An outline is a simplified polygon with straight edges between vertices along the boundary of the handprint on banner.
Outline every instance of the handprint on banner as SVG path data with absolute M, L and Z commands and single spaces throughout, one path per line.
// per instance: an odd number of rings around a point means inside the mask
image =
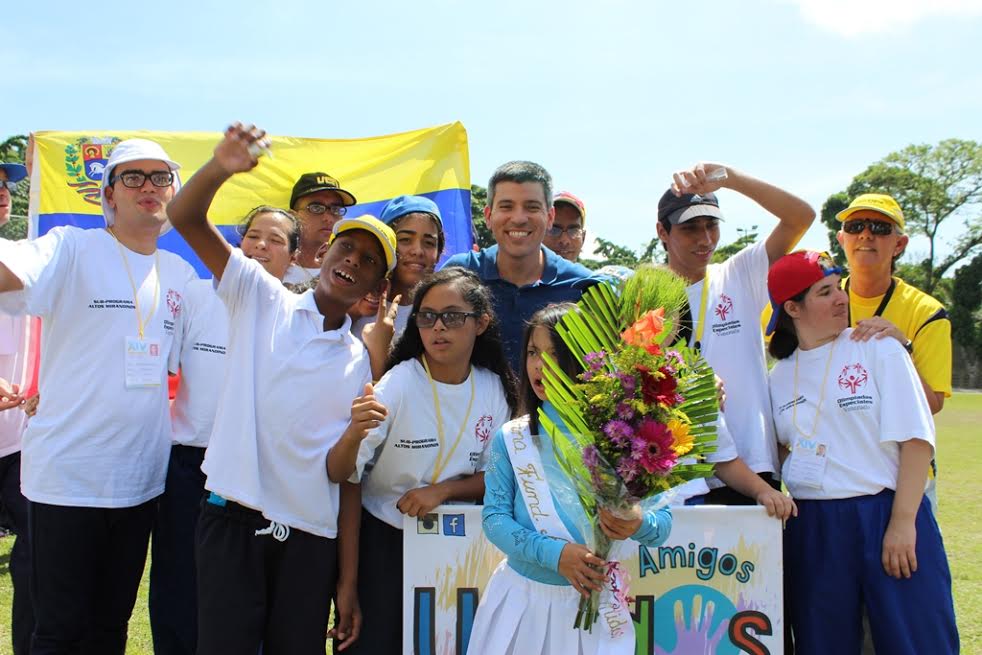
M 737 655 L 740 651 L 727 639 L 727 631 L 731 617 L 736 613 L 736 609 L 730 600 L 717 590 L 699 585 L 690 585 L 677 588 L 659 599 L 655 606 L 655 655 Z

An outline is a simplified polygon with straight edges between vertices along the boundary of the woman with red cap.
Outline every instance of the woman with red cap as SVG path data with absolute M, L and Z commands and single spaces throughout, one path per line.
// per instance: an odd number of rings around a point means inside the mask
M 773 335 L 768 350 L 778 361 L 770 373 L 770 394 L 782 460 L 782 478 L 799 506 L 799 517 L 788 522 L 785 538 L 786 587 L 789 591 L 788 606 L 797 655 L 861 652 L 863 604 L 867 608 L 876 652 L 901 655 L 958 653 L 959 643 L 952 602 L 950 573 L 939 529 L 923 493 L 935 441 L 933 420 L 909 354 L 893 339 L 854 341 L 848 337 L 848 297 L 840 288 L 841 271 L 826 254 L 801 250 L 783 257 L 770 268 L 767 283 L 774 313 L 767 332 Z

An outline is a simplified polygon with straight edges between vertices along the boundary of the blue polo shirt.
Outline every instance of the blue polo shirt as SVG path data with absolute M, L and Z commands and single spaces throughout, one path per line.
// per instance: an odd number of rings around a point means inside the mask
M 497 266 L 498 245 L 480 251 L 457 254 L 448 259 L 443 266 L 459 266 L 475 272 L 489 288 L 493 296 L 494 308 L 501 325 L 503 344 L 506 356 L 516 375 L 520 370 L 522 340 L 525 324 L 536 311 L 552 303 L 575 302 L 580 299 L 583 290 L 602 279 L 594 277 L 592 271 L 581 265 L 565 260 L 543 245 L 545 264 L 541 279 L 530 285 L 519 287 L 501 278 Z

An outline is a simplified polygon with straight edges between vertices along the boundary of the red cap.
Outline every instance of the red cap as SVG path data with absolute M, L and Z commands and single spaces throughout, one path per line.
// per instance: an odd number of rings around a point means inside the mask
M 581 218 L 581 223 L 585 224 L 586 212 L 584 203 L 577 196 L 565 191 L 563 191 L 555 195 L 554 200 L 554 206 L 558 203 L 566 203 L 573 206 L 578 212 Z
M 808 250 L 800 250 L 784 256 L 771 266 L 768 273 L 768 290 L 772 306 L 772 315 L 766 331 L 767 336 L 771 334 L 775 329 L 778 316 L 782 310 L 783 303 L 831 274 L 842 274 L 842 269 L 836 265 L 828 253 Z

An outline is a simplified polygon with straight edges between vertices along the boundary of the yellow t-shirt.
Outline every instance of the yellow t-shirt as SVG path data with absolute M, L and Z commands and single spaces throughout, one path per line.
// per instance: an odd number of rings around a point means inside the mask
M 895 325 L 913 344 L 913 362 L 918 373 L 935 392 L 943 392 L 946 398 L 952 395 L 952 345 L 950 320 L 943 306 L 933 297 L 895 277 L 896 286 L 881 316 Z M 854 326 L 858 321 L 872 317 L 885 296 L 863 298 L 850 291 L 850 326 Z

